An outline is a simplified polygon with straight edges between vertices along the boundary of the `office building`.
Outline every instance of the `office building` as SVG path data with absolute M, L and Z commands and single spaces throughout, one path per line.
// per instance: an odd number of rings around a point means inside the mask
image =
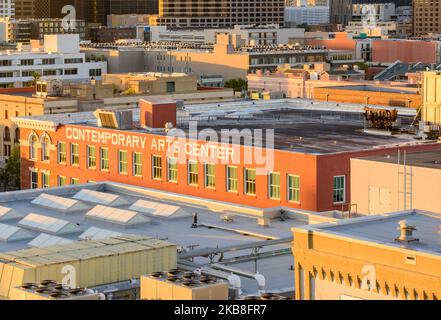
M 200 28 L 215 27 L 219 28 L 228 27 L 233 27 L 234 25 L 265 24 L 276 24 L 283 25 L 285 0 L 269 0 L 265 1 L 255 0 L 236 0 L 206 1 L 198 0 L 193 2 L 189 2 L 185 0 L 159 0 L 159 15 L 150 22 L 154 25 L 165 25 L 170 27 L 189 28 Z
M 413 30 L 415 36 L 420 36 L 430 34 L 441 34 L 441 2 L 436 0 L 413 0 Z
M 15 1 L 13 0 L 1 0 L 0 3 L 0 19 L 3 18 L 7 18 L 11 19 L 15 17 Z
M 44 35 L 44 47 L 36 46 L 34 50 L 6 52 L 0 54 L 0 59 L 1 63 L 0 70 L 1 74 L 0 83 L 0 87 L 5 88 L 33 86 L 34 82 L 34 75 L 37 73 L 46 79 L 57 79 L 65 81 L 74 81 L 89 80 L 93 75 L 99 80 L 101 75 L 107 72 L 107 65 L 105 61 L 92 61 L 86 62 L 85 54 L 80 52 L 79 47 L 79 34 L 59 34 L 57 35 Z
M 441 220 L 441 215 L 424 211 L 409 211 L 359 218 L 331 223 L 294 228 L 293 252 L 295 264 L 296 299 L 301 300 L 439 300 L 441 293 L 441 270 L 439 246 L 439 227 Z

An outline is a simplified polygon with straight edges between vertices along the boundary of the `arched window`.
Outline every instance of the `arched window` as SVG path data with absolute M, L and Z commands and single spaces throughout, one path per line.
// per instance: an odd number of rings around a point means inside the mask
M 17 127 L 15 130 L 15 135 L 14 140 L 17 144 L 19 142 L 20 136 L 20 129 Z
M 46 135 L 42 138 L 41 147 L 41 157 L 42 161 L 50 161 L 50 148 L 49 150 L 50 145 L 50 141 L 48 136 Z
M 4 134 L 4 141 L 9 141 L 7 142 L 11 141 L 11 138 L 10 131 L 9 127 L 5 127 Z
M 34 134 L 30 136 L 29 143 L 29 156 L 31 160 L 36 160 L 37 154 L 37 147 L 38 139 L 36 135 Z

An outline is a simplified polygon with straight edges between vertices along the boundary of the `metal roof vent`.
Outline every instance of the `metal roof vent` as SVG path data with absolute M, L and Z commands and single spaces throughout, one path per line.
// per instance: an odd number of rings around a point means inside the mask
M 407 221 L 406 220 L 403 220 L 399 221 L 399 226 L 396 230 L 400 230 L 400 236 L 394 240 L 401 242 L 407 243 L 419 241 L 419 239 L 413 237 L 413 233 L 416 229 L 416 227 L 412 225 L 409 225 Z

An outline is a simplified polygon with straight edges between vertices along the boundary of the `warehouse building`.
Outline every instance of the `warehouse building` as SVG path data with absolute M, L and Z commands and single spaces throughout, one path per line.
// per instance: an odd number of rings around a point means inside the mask
M 140 297 L 141 276 L 158 273 L 177 273 L 169 270 L 179 267 L 182 272 L 199 272 L 198 279 L 202 284 L 195 289 L 202 289 L 205 275 L 208 288 L 214 283 L 222 284 L 223 290 L 233 272 L 241 280 L 235 284 L 231 293 L 223 291 L 223 297 L 240 298 L 244 296 L 258 294 L 264 291 L 280 293 L 293 298 L 294 284 L 292 275 L 291 228 L 311 223 L 335 221 L 338 217 L 285 208 L 282 219 L 281 207 L 267 209 L 217 201 L 110 182 L 20 191 L 0 194 L 1 212 L 20 212 L 19 216 L 10 214 L 0 225 L 0 298 L 21 299 L 25 288 L 15 289 L 26 283 L 37 284 L 49 279 L 68 286 L 85 288 L 102 293 L 109 299 L 132 299 Z M 185 286 L 183 282 L 179 288 L 191 295 L 191 286 Z M 259 226 L 260 220 L 267 220 L 266 227 Z M 142 218 L 133 223 L 133 216 Z
M 280 100 L 273 103 L 257 104 L 249 102 L 195 106 L 188 106 L 176 113 L 175 101 L 151 98 L 149 102 L 141 99 L 139 109 L 114 112 L 105 110 L 94 113 L 83 113 L 13 118 L 20 129 L 22 188 L 43 188 L 98 181 L 112 181 L 222 201 L 265 208 L 281 206 L 320 212 L 335 210 L 351 211 L 350 176 L 350 158 L 387 154 L 403 150 L 427 150 L 438 149 L 441 145 L 435 142 L 415 141 L 411 135 L 372 135 L 365 133 L 363 106 L 332 108 L 309 105 L 301 106 L 301 102 Z M 404 123 L 413 121 L 413 116 L 406 117 L 408 109 L 403 109 L 400 118 Z M 207 132 L 218 141 L 213 142 L 205 136 Z
M 400 153 L 396 152 L 385 155 L 351 159 L 351 187 L 352 201 L 360 214 L 380 214 L 402 210 L 416 209 L 434 212 L 441 212 L 441 204 L 436 200 L 440 189 L 441 160 L 441 150 L 410 153 Z
M 293 229 L 294 238 L 293 251 L 295 258 L 296 299 L 306 300 L 439 300 L 441 295 L 441 256 L 439 242 L 439 229 L 441 218 L 440 214 L 416 211 L 406 211 L 395 213 L 322 224 Z

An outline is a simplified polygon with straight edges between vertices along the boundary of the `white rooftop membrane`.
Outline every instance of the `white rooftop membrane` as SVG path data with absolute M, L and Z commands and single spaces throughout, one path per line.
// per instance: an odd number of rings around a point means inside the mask
M 50 209 L 64 213 L 69 213 L 76 212 L 88 209 L 90 207 L 77 200 L 51 195 L 46 193 L 42 193 L 42 194 L 32 201 L 31 204 Z
M 99 205 L 98 205 L 86 213 L 86 217 L 92 219 L 100 221 L 107 222 L 118 225 L 123 226 L 128 226 L 149 223 L 150 219 L 134 211 L 120 209 Z
M 18 212 L 12 208 L 0 206 L 0 221 L 5 221 L 9 220 L 20 219 L 27 215 L 25 214 L 27 213 Z
M 20 221 L 19 220 L 18 226 L 28 229 L 50 234 L 54 235 L 75 233 L 77 232 L 81 232 L 81 228 L 77 224 L 64 220 L 60 219 L 37 214 L 33 213 L 30 213 Z
M 95 227 L 91 227 L 88 229 L 79 236 L 79 239 L 84 240 L 99 240 L 104 239 L 110 237 L 118 236 L 122 235 L 122 233 L 116 232 L 109 230 Z
M 163 218 L 173 218 L 186 217 L 191 216 L 191 214 L 178 206 L 170 205 L 158 202 L 143 200 L 137 200 L 129 209 L 158 217 Z
M 128 201 L 124 199 L 124 197 L 118 195 L 102 192 L 87 189 L 83 189 L 72 197 L 75 199 L 80 200 L 91 203 L 109 206 L 120 206 L 127 205 Z
M 45 233 L 41 233 L 41 234 L 31 241 L 28 244 L 29 247 L 41 248 L 56 245 L 65 244 L 73 242 L 73 240 L 51 235 Z
M 31 239 L 35 237 L 35 234 L 27 230 L 17 227 L 4 224 L 0 224 L 0 241 L 3 242 L 9 242 L 25 240 Z

